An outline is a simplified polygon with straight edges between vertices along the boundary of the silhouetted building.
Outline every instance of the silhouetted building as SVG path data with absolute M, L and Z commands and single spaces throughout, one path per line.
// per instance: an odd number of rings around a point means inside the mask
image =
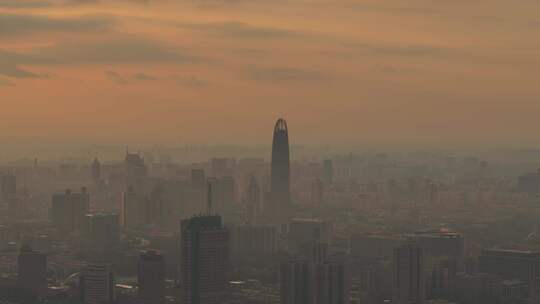
M 138 297 L 141 303 L 142 304 L 156 304 L 163 303 L 165 294 L 165 261 L 163 256 L 157 251 L 150 250 L 140 254 L 138 264 L 138 283 L 139 287 L 138 292 Z
M 144 158 L 139 155 L 140 154 L 135 154 L 127 152 L 125 158 L 126 185 L 127 187 L 132 186 L 138 193 L 142 191 L 143 187 L 143 181 L 147 174 L 147 168 L 144 162 Z
M 115 283 L 114 280 L 114 275 L 110 263 L 98 262 L 91 262 L 86 265 L 83 270 L 80 277 L 81 300 L 83 304 L 108 304 L 113 303 L 115 297 L 114 290 Z
M 274 216 L 280 218 L 288 217 L 291 202 L 290 183 L 290 163 L 289 140 L 287 124 L 284 119 L 279 119 L 276 123 L 274 128 L 272 148 L 271 171 L 271 186 L 270 191 L 271 205 L 266 208 Z
M 119 248 L 120 238 L 120 224 L 118 215 L 113 213 L 99 213 L 95 214 L 86 214 L 82 231 L 83 241 L 85 244 L 86 251 L 94 254 L 107 256 L 108 258 L 112 257 Z
M 425 284 L 424 263 L 425 265 L 423 250 L 422 248 L 413 243 L 407 243 L 394 249 L 393 268 L 394 268 L 393 277 L 393 296 L 392 303 L 399 304 L 423 304 L 425 301 Z
M 14 199 L 16 196 L 17 191 L 17 187 L 16 176 L 10 173 L 8 173 L 1 176 L 1 188 L 2 200 L 7 203 L 10 199 Z
M 45 295 L 47 288 L 46 274 L 47 266 L 47 258 L 45 254 L 32 250 L 29 246 L 23 245 L 18 256 L 18 286 L 27 292 L 39 297 Z
M 247 224 L 248 225 L 232 226 L 230 232 L 230 238 L 232 258 L 241 261 L 246 258 L 263 257 L 270 255 L 276 252 L 278 248 L 278 236 L 276 227 L 272 226 L 255 225 Z
M 236 195 L 236 187 L 235 180 L 229 176 L 214 178 L 208 178 L 208 183 L 210 183 L 212 187 L 212 194 L 213 210 L 218 214 L 222 215 L 224 221 L 229 222 L 233 213 L 235 209 Z
M 334 179 L 334 171 L 333 164 L 332 160 L 328 159 L 327 159 L 323 161 L 323 181 L 326 186 L 328 186 L 332 184 Z
M 295 218 L 290 221 L 289 226 L 288 243 L 289 241 L 289 249 L 292 253 L 296 253 L 312 243 L 313 241 L 317 241 L 325 243 L 329 243 L 331 235 L 331 227 L 327 222 L 317 219 L 307 219 Z
M 261 204 L 260 200 L 261 196 L 261 192 L 259 187 L 257 181 L 253 175 L 250 179 L 246 195 L 246 223 L 255 223 L 256 219 L 260 216 L 261 212 Z
M 86 188 L 82 187 L 80 193 L 75 193 L 68 189 L 62 194 L 54 194 L 52 198 L 52 206 L 50 210 L 50 217 L 53 224 L 63 232 L 68 233 L 76 230 L 81 229 L 84 217 L 89 211 L 89 195 Z
M 281 264 L 280 271 L 280 284 L 281 304 L 349 304 L 351 282 L 347 264 L 344 258 L 336 257 L 327 258 L 326 253 L 319 250 L 325 247 L 314 246 L 314 250 L 318 252 L 315 259 L 294 259 Z
M 142 198 L 135 192 L 134 188 L 130 186 L 127 191 L 123 193 L 122 200 L 122 223 L 124 228 L 132 229 L 140 227 L 144 222 L 144 202 Z
M 98 159 L 96 158 L 95 158 L 91 166 L 91 173 L 94 183 L 98 183 L 101 178 L 101 165 Z
M 309 262 L 302 260 L 292 260 L 281 264 L 280 273 L 280 284 L 281 304 L 313 304 L 313 280 Z
M 229 232 L 223 227 L 221 217 L 217 215 L 208 215 L 206 216 L 197 216 L 181 222 L 181 271 L 183 302 L 185 304 L 222 304 L 228 295 L 229 248 Z
M 479 258 L 479 272 L 495 275 L 507 280 L 517 279 L 521 281 L 529 284 L 529 294 L 532 299 L 540 299 L 540 275 L 539 271 L 540 267 L 540 252 L 497 249 L 490 249 L 488 250 L 483 250 Z

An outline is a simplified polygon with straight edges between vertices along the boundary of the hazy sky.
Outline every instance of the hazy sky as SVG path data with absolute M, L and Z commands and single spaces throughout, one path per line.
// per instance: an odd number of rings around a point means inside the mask
M 281 115 L 287 119 L 293 141 L 297 143 L 360 144 L 504 144 L 537 145 L 540 141 L 540 0 L 406 0 L 147 0 L 58 1 L 52 0 L 0 0 L 0 136 L 34 136 L 56 138 L 86 138 L 97 141 L 189 144 L 194 143 L 270 143 L 274 120 Z

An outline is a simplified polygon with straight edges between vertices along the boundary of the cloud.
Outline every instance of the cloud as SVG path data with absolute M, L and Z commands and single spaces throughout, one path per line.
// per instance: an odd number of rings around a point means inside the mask
M 13 52 L 0 50 L 0 62 L 15 62 L 19 64 L 38 65 L 70 65 L 93 64 L 117 64 L 138 63 L 142 64 L 146 63 L 161 62 L 180 64 L 181 63 L 191 63 L 202 61 L 202 58 L 190 55 L 184 50 L 178 48 L 165 45 L 160 42 L 142 37 L 130 35 L 113 35 L 105 38 L 78 40 L 66 40 L 49 47 L 40 48 L 36 48 L 29 52 Z
M 128 81 L 118 73 L 114 71 L 112 71 L 108 70 L 110 71 L 105 71 L 105 75 L 107 78 L 108 79 L 113 82 L 120 85 L 124 85 L 128 84 Z
M 158 80 L 158 78 L 151 75 L 150 75 L 143 73 L 137 73 L 131 76 L 134 80 L 145 81 L 151 81 Z
M 0 87 L 5 86 L 11 86 L 12 84 L 9 80 L 2 78 L 0 78 Z
M 192 87 L 204 87 L 210 84 L 209 83 L 209 82 L 203 79 L 201 79 L 195 76 L 189 76 L 175 75 L 174 74 L 173 79 L 177 84 L 181 86 Z
M 47 75 L 43 75 L 37 74 L 21 68 L 16 65 L 16 64 L 8 62 L 0 62 L 0 75 L 13 78 L 45 78 L 49 77 Z
M 295 37 L 300 36 L 301 33 L 291 30 L 272 27 L 255 26 L 247 23 L 232 21 L 227 22 L 203 23 L 184 23 L 179 25 L 179 27 L 202 31 L 214 36 L 233 38 L 260 39 L 282 38 Z
M 257 81 L 270 82 L 296 82 L 311 81 L 320 80 L 326 78 L 320 71 L 296 68 L 288 67 L 252 67 L 247 70 L 247 75 L 249 79 Z
M 48 7 L 52 5 L 53 4 L 48 1 L 44 1 L 24 0 L 0 0 L 0 8 L 18 9 L 25 8 L 39 8 Z
M 111 28 L 115 22 L 114 18 L 107 16 L 84 16 L 76 18 L 56 18 L 36 15 L 24 14 L 12 14 L 0 13 L 0 37 L 50 31 L 75 32 L 101 31 Z
M 358 43 L 355 42 L 351 43 L 343 43 L 343 46 L 354 49 L 377 55 L 392 55 L 409 57 L 444 56 L 454 56 L 460 54 L 457 50 L 449 48 L 429 45 L 396 45 L 386 44 L 366 43 L 360 42 Z

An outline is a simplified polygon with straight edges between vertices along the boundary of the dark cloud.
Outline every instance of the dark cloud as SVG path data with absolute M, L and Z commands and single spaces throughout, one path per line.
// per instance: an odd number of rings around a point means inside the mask
M 228 22 L 206 23 L 183 23 L 178 26 L 189 29 L 203 31 L 211 35 L 230 38 L 249 38 L 251 39 L 278 38 L 297 37 L 303 34 L 290 30 L 278 28 L 270 27 L 256 26 L 241 22 L 230 21 Z
M 270 82 L 297 82 L 310 81 L 321 80 L 327 77 L 320 72 L 315 70 L 302 69 L 287 67 L 274 67 L 268 68 L 264 67 L 252 67 L 247 70 L 247 75 L 249 79 L 257 81 Z
M 12 14 L 0 13 L 0 37 L 6 36 L 26 34 L 40 32 L 55 31 L 76 32 L 99 31 L 109 29 L 115 23 L 115 19 L 108 16 L 84 16 L 76 18 L 55 18 L 43 16 L 24 14 Z

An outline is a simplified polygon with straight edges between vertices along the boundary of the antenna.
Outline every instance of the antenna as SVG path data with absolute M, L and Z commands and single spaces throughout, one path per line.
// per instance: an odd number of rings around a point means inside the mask
M 211 215 L 212 213 L 212 186 L 211 182 L 208 182 L 207 185 L 207 198 L 208 206 L 207 204 L 208 211 L 207 209 L 208 215 Z

